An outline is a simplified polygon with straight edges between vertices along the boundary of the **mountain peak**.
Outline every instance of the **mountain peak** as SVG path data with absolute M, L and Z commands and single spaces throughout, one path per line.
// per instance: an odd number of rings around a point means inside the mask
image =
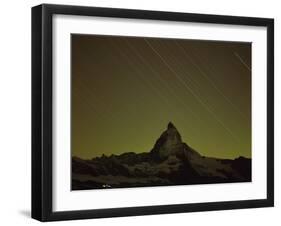
M 168 129 L 176 129 L 173 123 L 171 122 L 169 122 L 167 128 Z
M 165 158 L 174 153 L 177 152 L 178 149 L 182 149 L 182 145 L 183 145 L 180 133 L 178 131 L 172 122 L 169 122 L 167 128 L 161 135 L 157 140 L 151 152 L 152 153 L 156 155 L 162 159 Z

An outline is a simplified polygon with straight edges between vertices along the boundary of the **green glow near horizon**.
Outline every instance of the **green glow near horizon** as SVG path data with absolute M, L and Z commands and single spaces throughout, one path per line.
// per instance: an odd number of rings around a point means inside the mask
M 84 158 L 90 158 L 102 155 L 120 154 L 126 152 L 147 152 L 151 150 L 155 142 L 166 128 L 169 121 L 173 122 L 182 136 L 182 140 L 203 155 L 224 158 L 234 158 L 240 156 L 251 157 L 251 43 L 243 43 L 165 39 L 104 36 L 72 35 L 72 155 Z

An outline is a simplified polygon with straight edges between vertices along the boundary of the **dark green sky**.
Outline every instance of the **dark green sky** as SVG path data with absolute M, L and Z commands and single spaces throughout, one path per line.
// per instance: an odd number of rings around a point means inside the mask
M 225 158 L 233 158 L 241 155 L 251 157 L 251 43 L 241 43 L 173 39 L 143 38 L 108 36 L 80 35 L 72 34 L 72 41 L 72 155 L 84 158 L 90 158 L 104 154 L 108 155 L 126 152 L 149 152 L 158 138 L 166 128 L 169 121 L 173 122 L 185 142 L 203 155 Z

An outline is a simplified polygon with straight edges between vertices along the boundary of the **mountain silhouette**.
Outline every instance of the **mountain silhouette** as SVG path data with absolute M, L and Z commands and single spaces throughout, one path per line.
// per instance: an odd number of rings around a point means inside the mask
M 151 186 L 183 185 L 194 184 L 225 183 L 236 182 L 247 182 L 251 181 L 251 159 L 247 158 L 241 156 L 233 160 L 229 159 L 223 159 L 201 156 L 199 153 L 183 142 L 180 134 L 172 122 L 169 122 L 167 128 L 158 139 L 150 152 L 139 153 L 129 152 L 118 155 L 96 157 L 90 160 L 86 160 L 76 157 L 72 157 L 72 190 L 107 188 L 136 187 Z

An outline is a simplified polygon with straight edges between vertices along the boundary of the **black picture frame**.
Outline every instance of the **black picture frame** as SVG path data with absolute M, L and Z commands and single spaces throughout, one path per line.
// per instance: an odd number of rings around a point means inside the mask
M 264 207 L 269 207 L 274 205 L 274 19 L 260 18 L 197 14 L 138 10 L 73 6 L 43 4 L 32 8 L 32 218 L 42 221 L 71 220 L 76 219 L 115 217 L 140 215 L 159 214 L 201 211 L 236 209 Z M 218 202 L 187 204 L 177 204 L 154 206 L 103 209 L 55 212 L 52 209 L 52 122 L 52 109 L 53 104 L 52 83 L 52 18 L 54 14 L 125 18 L 170 21 L 175 21 L 218 24 L 258 26 L 262 26 L 267 28 L 267 198 L 255 200 Z

